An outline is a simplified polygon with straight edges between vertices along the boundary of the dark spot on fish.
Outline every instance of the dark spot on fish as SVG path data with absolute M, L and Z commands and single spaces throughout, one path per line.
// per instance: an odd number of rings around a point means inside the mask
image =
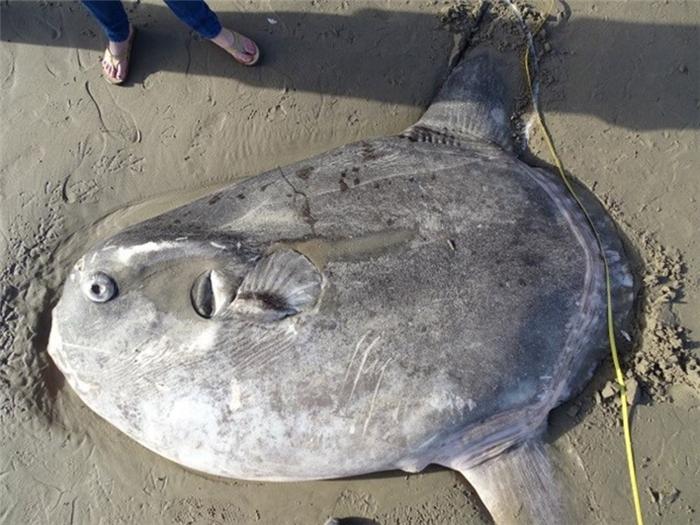
M 434 143 L 454 145 L 460 145 L 461 141 L 454 135 L 445 128 L 441 130 L 437 130 L 423 126 L 415 125 L 405 132 L 398 136 L 401 138 L 405 138 L 412 142 Z
M 352 171 L 356 173 L 360 171 L 360 168 L 356 166 L 351 167 Z
M 392 226 L 394 224 L 395 220 L 392 218 L 390 218 L 386 220 L 387 227 L 388 226 Z
M 303 204 L 301 213 L 303 218 L 307 223 L 310 227 L 313 232 L 314 228 L 317 221 L 313 216 L 311 212 L 309 203 L 307 198 L 305 199 Z
M 359 177 L 355 177 L 353 181 L 354 186 L 355 185 L 359 185 L 360 183 L 360 181 Z
M 297 401 L 301 406 L 308 407 L 318 410 L 319 409 L 324 410 L 334 408 L 336 404 L 332 397 L 328 394 L 322 391 L 316 392 L 311 391 L 311 393 L 307 393 L 298 397 Z
M 534 267 L 538 265 L 543 259 L 541 256 L 537 256 L 531 253 L 526 253 L 521 256 L 522 263 L 529 267 Z
M 309 166 L 302 168 L 298 169 L 295 173 L 295 176 L 303 180 L 308 180 L 308 179 L 315 168 L 310 166 Z
M 264 184 L 264 185 L 260 187 L 260 191 L 263 192 L 267 190 L 267 188 L 273 183 L 267 183 L 269 184 Z
M 375 189 L 379 189 L 380 185 L 379 182 L 375 182 L 373 186 Z
M 518 279 L 518 284 L 523 287 L 527 286 L 527 284 L 525 280 L 521 278 Z
M 173 219 L 173 223 L 176 224 L 180 224 L 181 222 L 181 220 L 179 219 Z
M 245 195 L 241 193 L 237 195 L 237 198 L 242 200 L 245 199 Z
M 361 155 L 363 160 L 366 161 L 376 160 L 380 156 L 376 152 L 375 148 L 371 144 L 367 142 L 362 143 Z
M 211 205 L 212 205 L 219 201 L 222 197 L 223 196 L 219 193 L 216 194 L 215 194 L 208 200 L 208 204 Z
M 137 410 L 136 410 L 134 406 L 126 403 L 118 403 L 117 407 L 127 420 L 131 420 L 132 423 L 137 423 L 139 414 Z
M 333 330 L 337 328 L 337 322 L 331 320 L 325 319 L 319 319 L 316 324 L 319 328 L 329 330 Z
M 349 188 L 349 187 L 345 182 L 344 180 L 340 179 L 339 182 L 340 187 L 340 191 L 343 192 L 347 191 Z
M 348 171 L 344 170 L 342 171 L 341 172 L 341 177 L 344 178 L 347 176 L 347 172 Z
M 411 142 L 415 142 L 419 139 L 420 135 L 420 131 L 421 127 L 419 126 L 412 126 L 411 128 L 404 132 L 399 135 L 400 138 L 405 138 Z

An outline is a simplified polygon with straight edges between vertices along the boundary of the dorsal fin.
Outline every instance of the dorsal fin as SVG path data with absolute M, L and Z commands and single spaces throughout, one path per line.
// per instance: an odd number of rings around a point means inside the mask
M 410 139 L 423 140 L 433 137 L 435 142 L 453 142 L 476 140 L 481 140 L 494 143 L 508 151 L 513 149 L 510 124 L 510 102 L 504 77 L 505 60 L 489 47 L 481 47 L 467 52 L 453 69 L 437 95 L 421 119 L 401 135 Z

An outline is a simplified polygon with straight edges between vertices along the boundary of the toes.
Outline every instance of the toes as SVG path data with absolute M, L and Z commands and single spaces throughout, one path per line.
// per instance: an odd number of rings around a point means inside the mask
M 241 51 L 233 49 L 231 53 L 236 61 L 243 63 L 247 63 L 251 61 L 254 55 L 250 54 L 249 54 L 245 51 Z
M 226 29 L 222 29 L 222 34 L 211 40 L 224 49 L 238 62 L 244 65 L 251 65 L 257 58 L 259 51 L 257 44 L 251 39 L 241 34 L 231 30 Z
M 243 47 L 246 54 L 247 53 L 251 58 L 256 54 L 257 50 L 257 47 L 255 43 L 251 39 L 245 38 Z
M 103 60 L 102 63 L 103 73 L 109 78 L 115 80 L 124 80 L 123 69 L 123 65 L 119 64 L 115 67 L 113 64 L 106 60 Z

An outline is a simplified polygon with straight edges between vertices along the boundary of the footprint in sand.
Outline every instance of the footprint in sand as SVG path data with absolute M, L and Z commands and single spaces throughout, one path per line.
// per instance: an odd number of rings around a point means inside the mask
M 88 80 L 85 83 L 85 90 L 96 108 L 100 129 L 104 133 L 115 139 L 122 141 L 125 145 L 137 143 L 141 141 L 141 133 L 132 114 L 118 105 L 107 84 L 103 82 L 92 82 Z
M 15 64 L 15 56 L 10 50 L 3 46 L 0 50 L 0 88 L 5 89 L 11 88 L 14 82 Z
M 218 138 L 224 130 L 228 115 L 227 113 L 218 113 L 201 120 L 198 119 L 195 123 L 190 144 L 185 160 L 188 160 L 193 157 L 204 157 L 210 144 Z

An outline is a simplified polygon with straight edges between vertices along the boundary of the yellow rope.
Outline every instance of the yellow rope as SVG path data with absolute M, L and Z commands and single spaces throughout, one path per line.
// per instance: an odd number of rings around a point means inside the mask
M 640 500 L 631 434 L 628 409 L 626 388 L 615 338 L 611 291 L 611 281 L 608 263 L 600 236 L 594 225 L 592 219 L 571 185 L 566 175 L 561 161 L 557 153 L 548 129 L 545 124 L 535 98 L 530 67 L 531 42 L 529 40 L 524 55 L 524 65 L 529 93 L 533 102 L 533 110 L 538 123 L 542 131 L 551 156 L 566 187 L 584 214 L 592 229 L 599 247 L 604 265 L 606 288 L 607 329 L 609 342 L 615 373 L 615 378 L 620 390 L 621 416 L 623 428 L 624 441 L 628 468 L 634 509 L 637 525 L 643 525 L 643 519 Z M 554 0 L 551 0 L 550 5 L 532 34 L 535 35 L 540 31 L 546 20 L 553 10 Z

